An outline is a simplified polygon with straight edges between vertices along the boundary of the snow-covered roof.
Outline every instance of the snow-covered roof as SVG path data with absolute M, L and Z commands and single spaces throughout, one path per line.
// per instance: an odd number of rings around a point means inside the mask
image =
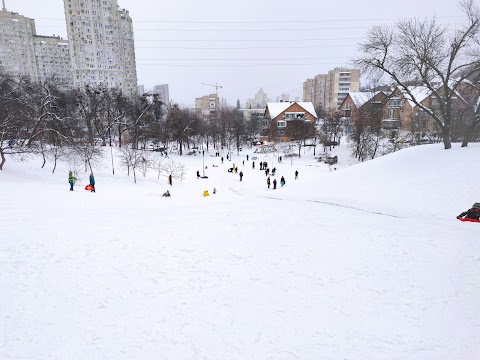
M 291 106 L 296 103 L 306 111 L 311 114 L 316 118 L 318 118 L 318 117 L 314 108 L 313 104 L 310 102 L 280 102 L 276 103 L 267 103 L 267 107 L 269 111 L 271 120 L 275 118 Z
M 412 108 L 413 108 L 417 105 L 415 103 L 412 99 L 412 97 L 416 99 L 416 101 L 420 103 L 424 100 L 429 96 L 430 96 L 432 92 L 425 86 L 409 86 L 408 89 L 412 95 L 410 96 L 407 92 L 400 89 L 401 92 L 409 103 Z
M 374 98 L 374 96 L 378 94 L 380 92 L 349 92 L 349 95 L 357 108 L 359 108 L 369 101 L 370 100 Z

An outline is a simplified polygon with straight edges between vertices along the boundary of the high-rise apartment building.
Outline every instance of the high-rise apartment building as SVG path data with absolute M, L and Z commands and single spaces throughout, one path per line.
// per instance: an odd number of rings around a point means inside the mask
M 0 66 L 2 70 L 16 78 L 27 76 L 33 81 L 38 81 L 43 82 L 50 78 L 54 78 L 59 86 L 65 88 L 71 87 L 72 83 L 70 68 L 70 58 L 68 46 L 68 42 L 58 36 L 41 36 L 36 34 L 35 20 L 31 19 L 14 12 L 8 12 L 5 7 L 5 3 L 3 1 L 3 8 L 0 14 Z
M 153 87 L 153 93 L 158 95 L 158 99 L 166 105 L 169 105 L 169 89 L 168 84 L 164 84 L 160 85 L 157 85 Z
M 35 24 L 35 20 L 22 16 L 17 13 L 7 11 L 3 5 L 3 9 L 0 13 L 0 65 L 2 70 L 17 78 L 25 76 L 29 76 L 34 81 L 38 79 L 37 68 L 35 62 L 35 57 L 33 36 L 36 34 Z
M 119 8 L 117 0 L 64 0 L 67 30 L 69 40 L 73 82 L 75 87 L 93 86 L 118 87 L 126 94 L 133 94 L 137 92 L 137 80 L 132 19 L 131 19 L 127 10 Z
M 209 94 L 211 95 L 204 96 L 200 98 L 195 98 L 195 111 L 197 116 L 205 121 L 209 121 L 215 119 L 216 119 L 218 112 L 221 107 L 220 101 L 217 94 Z
M 327 110 L 337 110 L 349 92 L 358 92 L 360 88 L 360 70 L 358 69 L 335 68 L 334 70 L 330 70 L 327 74 L 319 74 L 312 79 L 308 79 L 303 84 L 303 101 L 311 101 L 316 108 L 320 106 Z
M 38 80 L 42 82 L 53 78 L 60 87 L 65 88 L 70 88 L 72 83 L 69 48 L 68 41 L 64 40 L 58 36 L 55 37 L 34 35 L 33 39 L 35 52 L 35 59 L 37 70 Z
M 268 97 L 266 93 L 264 92 L 263 88 L 260 88 L 253 99 L 247 99 L 246 103 L 245 108 L 250 109 L 258 109 L 265 108 L 268 102 Z

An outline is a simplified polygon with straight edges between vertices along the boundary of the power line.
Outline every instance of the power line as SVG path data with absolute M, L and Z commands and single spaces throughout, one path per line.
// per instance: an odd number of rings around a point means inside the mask
M 260 64 L 138 64 L 141 66 L 167 67 L 263 67 L 268 66 L 266 67 L 281 66 L 303 66 L 326 65 L 333 65 L 338 66 L 338 62 L 332 63 L 317 62 L 315 63 L 278 63 L 264 64 L 266 63 Z
M 290 42 L 313 41 L 329 41 L 352 40 L 361 40 L 364 38 L 353 38 L 350 37 L 346 38 L 326 38 L 320 39 L 322 38 L 298 39 L 259 39 L 261 40 L 253 39 L 221 39 L 217 40 L 207 39 L 183 39 L 179 40 L 171 39 L 136 39 L 135 42 L 200 42 L 198 41 L 205 42 Z
M 363 26 L 361 27 L 347 27 L 325 28 L 283 28 L 261 29 L 190 29 L 168 28 L 149 28 L 143 29 L 135 28 L 134 31 L 164 31 L 187 32 L 257 32 L 280 31 L 306 31 L 329 30 L 357 29 L 367 29 L 371 26 Z
M 272 61 L 276 60 L 280 61 L 301 60 L 328 60 L 343 59 L 347 59 L 344 57 L 295 57 L 291 58 L 265 58 L 261 59 L 255 58 L 251 59 L 243 58 L 195 58 L 162 58 L 136 59 L 138 61 L 183 61 L 181 60 L 190 61 L 248 61 Z
M 349 44 L 347 45 L 325 45 L 303 46 L 291 46 L 287 47 L 283 46 L 274 46 L 268 47 L 270 46 L 234 47 L 186 47 L 164 46 L 152 47 L 136 47 L 136 49 L 174 49 L 197 50 L 237 50 L 260 49 L 295 49 L 318 48 L 326 48 L 349 47 L 355 47 L 357 44 Z
M 283 63 L 277 64 L 279 63 L 264 64 L 266 63 L 260 64 L 140 64 L 141 66 L 174 67 L 255 67 L 270 66 L 268 67 L 275 66 L 300 66 L 323 65 L 338 65 L 338 63 L 320 63 Z
M 456 15 L 458 16 L 453 15 L 449 16 L 431 16 L 407 17 L 385 18 L 366 18 L 344 19 L 332 19 L 310 20 L 288 20 L 266 21 L 199 21 L 167 20 L 134 20 L 133 23 L 157 23 L 202 24 L 273 24 L 296 23 L 316 23 L 339 22 L 351 22 L 374 21 L 393 21 L 398 20 L 421 19 L 427 19 L 458 18 L 462 18 L 465 16 Z M 61 21 L 65 21 L 65 19 L 55 18 L 36 18 L 36 20 Z

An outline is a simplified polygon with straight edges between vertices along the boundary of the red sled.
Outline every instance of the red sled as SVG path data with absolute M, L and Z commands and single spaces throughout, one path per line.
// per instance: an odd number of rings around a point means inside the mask
M 86 186 L 85 189 L 85 190 L 92 191 L 93 190 L 93 186 L 90 184 Z
M 457 219 L 463 222 L 473 222 L 480 223 L 480 220 L 473 219 L 467 218 L 459 218 Z

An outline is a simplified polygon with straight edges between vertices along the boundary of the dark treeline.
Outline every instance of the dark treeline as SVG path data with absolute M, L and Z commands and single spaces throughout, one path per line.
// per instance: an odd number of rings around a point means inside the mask
M 165 149 L 176 147 L 181 156 L 188 149 L 199 147 L 208 151 L 210 147 L 218 150 L 222 147 L 228 151 L 237 150 L 241 145 L 255 138 L 259 130 L 260 122 L 245 122 L 241 113 L 236 109 L 223 109 L 214 117 L 207 121 L 200 119 L 189 109 L 184 109 L 175 104 L 164 104 L 154 95 L 148 94 L 127 96 L 117 89 L 103 88 L 91 88 L 64 90 L 52 79 L 42 83 L 31 82 L 28 78 L 15 79 L 0 71 L 0 171 L 4 166 L 6 159 L 5 155 L 22 156 L 28 154 L 42 154 L 44 159 L 52 159 L 55 163 L 59 159 L 76 153 L 87 165 L 101 146 L 129 147 L 133 149 Z

